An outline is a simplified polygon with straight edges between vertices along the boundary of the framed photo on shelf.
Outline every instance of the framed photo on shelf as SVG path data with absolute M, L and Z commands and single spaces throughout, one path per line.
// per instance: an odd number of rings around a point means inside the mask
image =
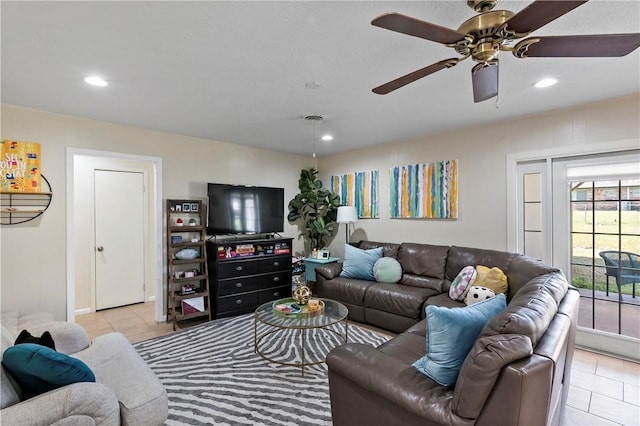
M 191 212 L 191 204 L 189 203 L 183 203 L 182 206 L 182 211 L 185 212 Z
M 198 203 L 191 203 L 190 206 L 190 211 L 196 213 L 197 213 L 199 209 L 198 208 Z

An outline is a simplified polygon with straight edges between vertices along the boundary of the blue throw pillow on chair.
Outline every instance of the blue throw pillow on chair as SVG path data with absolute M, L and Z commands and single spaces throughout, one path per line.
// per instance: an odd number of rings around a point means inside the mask
M 42 345 L 31 343 L 22 343 L 8 348 L 3 354 L 2 363 L 22 388 L 25 399 L 70 384 L 78 382 L 95 382 L 95 376 L 88 366 L 80 360 L 58 352 Z
M 428 377 L 443 386 L 454 386 L 463 363 L 480 333 L 489 320 L 506 308 L 506 298 L 504 293 L 466 307 L 459 307 L 449 308 L 430 305 L 426 307 L 427 335 L 427 354 L 415 362 L 413 366 Z
M 340 276 L 346 278 L 362 279 L 363 280 L 375 281 L 373 270 L 375 262 L 383 256 L 383 249 L 382 247 L 366 250 L 359 249 L 348 244 L 346 244 L 343 264 Z

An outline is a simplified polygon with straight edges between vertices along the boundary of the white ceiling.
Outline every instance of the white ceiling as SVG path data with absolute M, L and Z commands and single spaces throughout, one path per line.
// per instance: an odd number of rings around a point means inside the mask
M 439 44 L 370 26 L 370 21 L 379 14 L 394 11 L 455 29 L 475 13 L 461 1 L 397 2 L 393 1 L 187 2 L 6 2 L 1 2 L 1 99 L 4 103 L 215 140 L 304 154 L 313 153 L 313 125 L 302 117 L 317 113 L 325 118 L 316 128 L 317 135 L 328 132 L 335 136 L 333 143 L 317 142 L 315 150 L 322 155 L 449 131 L 461 127 L 506 120 L 521 116 L 640 92 L 640 50 L 622 58 L 596 59 L 535 58 L 517 59 L 508 53 L 501 53 L 499 109 L 494 100 L 473 104 L 470 59 L 384 96 L 371 93 L 373 87 L 442 59 L 457 56 L 453 50 Z M 537 35 L 620 33 L 640 31 L 640 1 L 591 1 L 532 34 Z M 101 74 L 110 84 L 105 89 L 88 86 L 82 80 L 88 74 Z M 560 83 L 543 91 L 531 87 L 535 80 L 554 75 Z M 496 9 L 520 10 L 531 1 L 501 1 Z M 317 90 L 304 87 L 309 80 L 321 83 Z

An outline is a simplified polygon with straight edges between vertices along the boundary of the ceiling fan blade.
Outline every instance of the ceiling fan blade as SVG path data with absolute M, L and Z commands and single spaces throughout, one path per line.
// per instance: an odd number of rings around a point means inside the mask
M 494 60 L 489 62 L 477 64 L 472 70 L 472 79 L 474 99 L 475 103 L 481 102 L 494 97 L 498 95 L 498 61 Z
M 640 46 L 640 33 L 623 34 L 585 35 L 536 37 L 523 40 L 516 45 L 513 52 L 515 56 L 520 57 L 618 57 L 627 55 L 636 49 Z
M 589 0 L 567 1 L 561 1 L 539 0 L 530 4 L 508 20 L 506 30 L 518 34 L 527 34 L 534 31 L 587 2 Z
M 371 24 L 382 28 L 417 37 L 444 44 L 451 44 L 465 39 L 467 35 L 452 29 L 434 24 L 401 14 L 395 13 L 387 13 L 377 17 L 372 20 Z
M 387 94 L 408 84 L 445 68 L 449 68 L 457 64 L 459 60 L 456 58 L 450 58 L 438 62 L 403 76 L 372 89 L 374 93 L 382 95 Z

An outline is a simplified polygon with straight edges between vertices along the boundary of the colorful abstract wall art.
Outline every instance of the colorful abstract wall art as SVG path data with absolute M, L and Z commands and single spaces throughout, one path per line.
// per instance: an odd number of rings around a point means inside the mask
M 408 165 L 389 169 L 390 191 L 390 218 L 397 218 L 457 219 L 457 160 L 447 160 L 426 164 Z
M 355 206 L 358 214 L 359 218 L 379 218 L 378 204 L 378 188 L 379 174 L 377 170 L 346 174 L 337 176 L 331 176 L 330 185 L 331 191 L 339 195 L 341 199 L 341 205 L 348 205 Z
M 12 140 L 0 140 L 0 190 L 4 192 L 41 192 L 40 152 L 40 143 L 14 141 Z

